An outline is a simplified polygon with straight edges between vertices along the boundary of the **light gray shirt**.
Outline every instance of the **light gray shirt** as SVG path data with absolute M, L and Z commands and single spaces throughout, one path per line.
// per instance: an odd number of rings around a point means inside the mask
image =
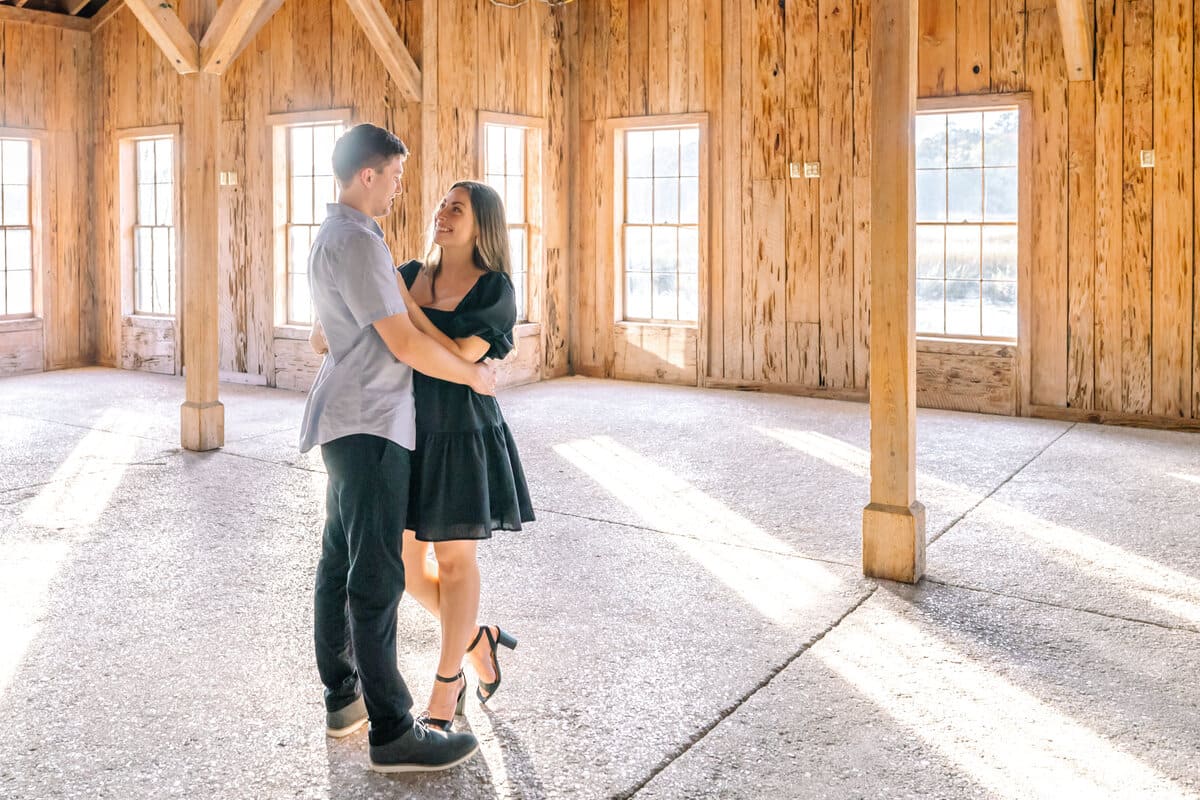
M 316 317 L 321 321 L 329 347 L 306 402 L 299 444 L 301 452 L 351 434 L 367 434 L 386 438 L 409 450 L 415 449 L 415 411 L 413 401 L 411 367 L 395 358 L 373 326 L 374 321 L 407 311 L 398 287 L 392 258 L 377 222 L 361 212 L 342 204 L 328 204 L 328 215 L 315 237 L 308 261 L 310 291 Z

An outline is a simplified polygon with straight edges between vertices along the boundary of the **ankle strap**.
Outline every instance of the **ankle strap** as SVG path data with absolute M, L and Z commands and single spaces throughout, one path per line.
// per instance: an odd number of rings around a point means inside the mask
M 463 677 L 463 672 L 461 671 L 452 677 L 446 677 L 435 673 L 435 678 L 438 682 L 445 683 L 456 683 L 459 679 Z
M 476 647 L 480 640 L 480 638 L 487 632 L 489 640 L 491 639 L 490 628 L 486 626 L 479 626 L 476 634 L 466 649 L 466 652 L 470 652 Z

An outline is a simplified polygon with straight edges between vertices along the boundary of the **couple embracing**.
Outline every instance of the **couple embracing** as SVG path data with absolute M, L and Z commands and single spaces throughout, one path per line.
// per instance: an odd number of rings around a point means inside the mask
M 318 670 L 325 689 L 327 735 L 347 736 L 369 721 L 370 765 L 379 772 L 442 770 L 467 760 L 479 747 L 472 733 L 452 730 L 468 694 L 461 662 L 468 657 L 478 678 L 477 699 L 486 704 L 501 683 L 498 647 L 515 648 L 516 640 L 498 627 L 477 625 L 480 583 L 475 547 L 494 530 L 517 530 L 534 516 L 515 444 L 495 398 L 495 371 L 483 360 L 503 358 L 512 348 L 517 302 L 510 276 L 508 235 L 502 202 L 494 189 L 467 180 L 453 185 L 434 214 L 427 256 L 396 269 L 376 219 L 390 212 L 400 189 L 408 149 L 393 133 L 366 123 L 347 131 L 334 146 L 332 165 L 341 189 L 314 241 L 309 258 L 309 283 L 316 316 L 312 344 L 326 355 L 307 399 L 300 439 L 302 452 L 319 445 L 328 474 L 325 524 L 315 590 L 315 641 Z M 405 589 L 441 622 L 441 654 L 427 710 L 414 718 L 411 695 L 396 665 L 397 606 Z

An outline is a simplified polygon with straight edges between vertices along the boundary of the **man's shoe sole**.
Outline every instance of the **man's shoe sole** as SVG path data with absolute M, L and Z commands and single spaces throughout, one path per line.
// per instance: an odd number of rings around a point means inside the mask
M 369 722 L 367 717 L 362 718 L 345 727 L 335 729 L 331 728 L 327 728 L 326 733 L 328 737 L 337 739 L 346 737 L 357 731 Z
M 391 774 L 418 772 L 427 772 L 447 770 L 463 763 L 476 754 L 479 748 L 478 744 L 472 750 L 456 760 L 445 764 L 435 765 L 405 764 L 377 764 L 373 761 L 369 761 L 370 768 L 378 773 Z

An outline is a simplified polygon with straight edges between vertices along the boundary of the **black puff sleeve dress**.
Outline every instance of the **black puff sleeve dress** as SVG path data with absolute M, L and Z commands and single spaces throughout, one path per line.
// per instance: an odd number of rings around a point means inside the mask
M 516 445 L 495 397 L 477 395 L 470 387 L 433 378 L 414 371 L 414 396 L 416 412 L 416 449 L 413 455 L 408 524 L 418 540 L 430 542 L 490 538 L 493 530 L 521 530 L 522 524 L 535 519 Z M 516 317 L 515 293 L 510 278 L 499 271 L 484 273 L 453 311 L 423 308 L 430 321 L 451 339 L 478 336 L 491 346 L 483 358 L 502 359 L 513 349 L 513 329 Z M 420 261 L 411 261 L 399 268 L 410 289 L 421 269 Z

